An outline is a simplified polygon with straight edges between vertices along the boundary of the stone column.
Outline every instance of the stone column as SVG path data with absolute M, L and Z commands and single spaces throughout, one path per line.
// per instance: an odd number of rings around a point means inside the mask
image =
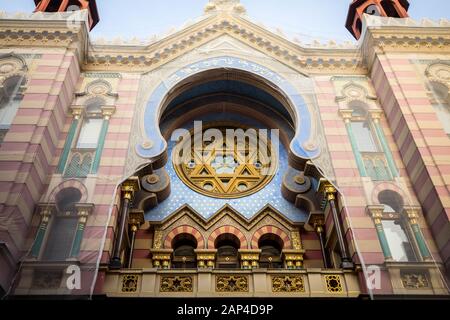
M 326 250 L 325 242 L 324 235 L 325 237 L 325 233 L 324 226 L 325 226 L 324 215 L 322 212 L 311 212 L 308 218 L 308 219 L 307 223 L 313 228 L 319 238 L 319 242 L 320 244 L 323 262 L 325 268 L 329 268 L 330 264 L 329 263 L 328 254 Z
M 418 212 L 420 212 L 420 208 L 416 207 L 409 206 L 405 206 L 404 209 L 405 214 L 407 217 L 412 230 L 419 250 L 423 260 L 427 261 L 432 259 L 432 257 L 425 240 L 419 226 L 418 221 L 419 216 Z
M 82 107 L 73 107 L 72 110 L 73 120 L 70 127 L 65 143 L 62 153 L 60 157 L 57 169 L 57 173 L 61 174 L 65 172 L 64 171 L 67 161 L 69 155 L 72 147 L 73 142 L 78 126 L 79 122 L 82 112 Z
M 133 258 L 133 254 L 134 250 L 136 233 L 140 226 L 145 223 L 144 212 L 142 211 L 135 211 L 130 213 L 129 226 L 130 226 L 131 236 L 130 250 L 128 264 L 128 268 L 132 267 Z
M 386 260 L 392 260 L 392 254 L 390 250 L 389 246 L 383 227 L 382 222 L 384 207 L 383 205 L 379 206 L 380 205 L 376 205 L 372 206 L 369 206 L 368 209 L 369 213 L 373 220 L 376 228 L 377 233 L 380 243 L 385 259 Z
M 364 162 L 358 147 L 353 131 L 351 124 L 352 114 L 353 110 L 347 109 L 343 110 L 340 110 L 340 113 L 343 118 L 345 122 L 346 129 L 351 143 L 352 148 L 357 164 L 360 174 L 363 177 L 367 177 L 367 174 Z
M 326 199 L 329 204 L 337 236 L 341 254 L 341 258 L 342 262 L 341 264 L 341 268 L 346 269 L 354 269 L 354 264 L 349 256 L 347 248 L 345 243 L 343 229 L 339 216 L 337 209 L 336 201 L 336 197 L 337 191 L 334 186 L 329 183 L 324 183 L 324 192 Z
M 79 254 L 81 248 L 81 244 L 83 239 L 83 236 L 88 217 L 93 210 L 94 206 L 93 204 L 76 204 L 75 206 L 77 210 L 78 222 L 77 230 L 75 236 L 71 251 L 70 257 L 73 258 L 77 258 Z
M 99 167 L 102 153 L 104 148 L 105 140 L 109 125 L 109 121 L 111 117 L 114 113 L 115 111 L 115 107 L 113 106 L 105 106 L 100 109 L 102 109 L 103 121 L 98 143 L 93 162 L 93 164 L 91 172 L 95 175 L 98 171 Z
M 392 177 L 398 177 L 399 175 L 398 171 L 393 158 L 392 153 L 388 145 L 382 128 L 380 122 L 382 111 L 380 110 L 373 110 L 369 111 L 375 128 L 378 139 L 379 140 L 381 144 L 391 172 Z
M 121 251 L 125 235 L 126 225 L 130 205 L 135 192 L 139 190 L 139 178 L 133 178 L 124 182 L 121 187 L 122 199 L 121 213 L 119 219 L 118 230 L 116 234 L 115 243 L 112 257 L 110 263 L 110 269 L 118 269 L 122 268 L 121 255 Z
M 41 221 L 31 250 L 31 257 L 38 259 L 40 255 L 42 244 L 46 234 L 48 226 L 49 221 L 51 216 L 56 210 L 55 204 L 43 204 L 39 206 L 39 213 L 41 217 Z

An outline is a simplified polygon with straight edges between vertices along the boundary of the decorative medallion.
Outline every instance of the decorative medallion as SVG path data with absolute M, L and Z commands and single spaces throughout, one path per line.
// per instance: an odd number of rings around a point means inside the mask
M 401 278 L 404 288 L 409 289 L 413 289 L 428 288 L 429 286 L 429 282 L 426 274 L 425 273 L 415 272 L 406 272 L 401 274 Z
M 219 292 L 247 292 L 249 291 L 248 284 L 248 278 L 245 276 L 217 276 L 216 279 L 216 291 Z
M 438 62 L 437 62 L 430 64 L 426 71 L 426 75 L 430 78 L 430 80 L 439 82 L 445 84 L 449 84 L 450 82 L 450 64 L 442 61 Z
M 329 275 L 325 276 L 325 279 L 328 293 L 342 293 L 343 291 L 343 289 L 341 281 L 341 277 L 338 275 Z
M 238 134 L 245 131 L 243 129 L 221 127 L 215 130 L 216 135 L 212 134 L 211 141 L 205 141 L 204 137 L 209 135 L 207 130 L 200 134 L 191 137 L 180 142 L 174 150 L 172 158 L 176 173 L 185 184 L 195 191 L 204 195 L 217 198 L 238 198 L 247 196 L 260 190 L 272 180 L 277 168 L 277 152 L 272 152 L 269 139 L 257 136 L 257 130 L 252 130 L 256 135 L 249 140 L 246 136 L 242 139 L 227 136 L 227 129 Z
M 275 292 L 305 292 L 304 281 L 302 276 L 273 276 L 272 279 L 272 291 Z
M 0 66 L 0 73 L 5 74 L 7 74 L 13 72 L 15 70 L 15 66 L 11 63 L 6 63 Z
M 168 277 L 163 277 L 161 278 L 160 287 L 160 292 L 193 292 L 193 282 L 192 277 L 188 276 L 166 276 Z
M 128 275 L 124 275 L 122 279 L 122 287 L 121 291 L 126 293 L 130 293 L 138 291 L 137 290 L 137 288 L 139 276 L 135 274 L 126 274 Z

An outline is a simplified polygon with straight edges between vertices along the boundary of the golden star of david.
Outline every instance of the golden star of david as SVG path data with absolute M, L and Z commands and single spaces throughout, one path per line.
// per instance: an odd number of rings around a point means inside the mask
M 174 166 L 179 177 L 189 186 L 196 191 L 206 195 L 221 198 L 235 198 L 242 197 L 251 193 L 255 192 L 267 184 L 274 175 L 268 176 L 262 174 L 262 168 L 261 155 L 256 148 L 250 147 L 248 143 L 241 145 L 237 143 L 229 145 L 218 142 L 214 142 L 207 144 L 201 143 L 199 148 L 194 144 L 191 150 L 191 162 Z

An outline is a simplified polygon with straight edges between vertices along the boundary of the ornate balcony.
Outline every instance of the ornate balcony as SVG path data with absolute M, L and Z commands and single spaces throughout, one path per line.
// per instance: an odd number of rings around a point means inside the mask
M 350 298 L 360 296 L 360 291 L 356 272 L 330 269 L 274 270 L 263 269 L 243 270 L 223 270 L 215 269 L 185 270 L 164 270 L 153 268 L 154 269 L 125 270 L 109 271 L 106 276 L 104 288 L 106 295 L 110 297 L 334 297 Z

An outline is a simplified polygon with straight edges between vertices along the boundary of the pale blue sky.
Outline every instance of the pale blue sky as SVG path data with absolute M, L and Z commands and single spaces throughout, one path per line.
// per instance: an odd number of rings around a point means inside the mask
M 112 38 L 120 36 L 126 38 L 136 37 L 145 39 L 152 35 L 163 33 L 174 27 L 180 27 L 189 20 L 200 16 L 208 0 L 97 0 L 101 21 L 97 27 L 92 31 L 93 38 L 101 37 Z M 306 41 L 316 38 L 321 40 L 334 39 L 338 41 L 353 40 L 344 26 L 348 7 L 351 0 L 241 0 L 252 20 L 264 23 L 268 27 L 281 29 L 291 36 L 296 36 Z M 450 18 L 450 0 L 411 0 L 410 15 L 414 18 L 422 18 L 427 17 L 433 19 Z M 20 11 L 31 12 L 34 8 L 34 0 L 0 0 L 0 10 L 9 12 Z

